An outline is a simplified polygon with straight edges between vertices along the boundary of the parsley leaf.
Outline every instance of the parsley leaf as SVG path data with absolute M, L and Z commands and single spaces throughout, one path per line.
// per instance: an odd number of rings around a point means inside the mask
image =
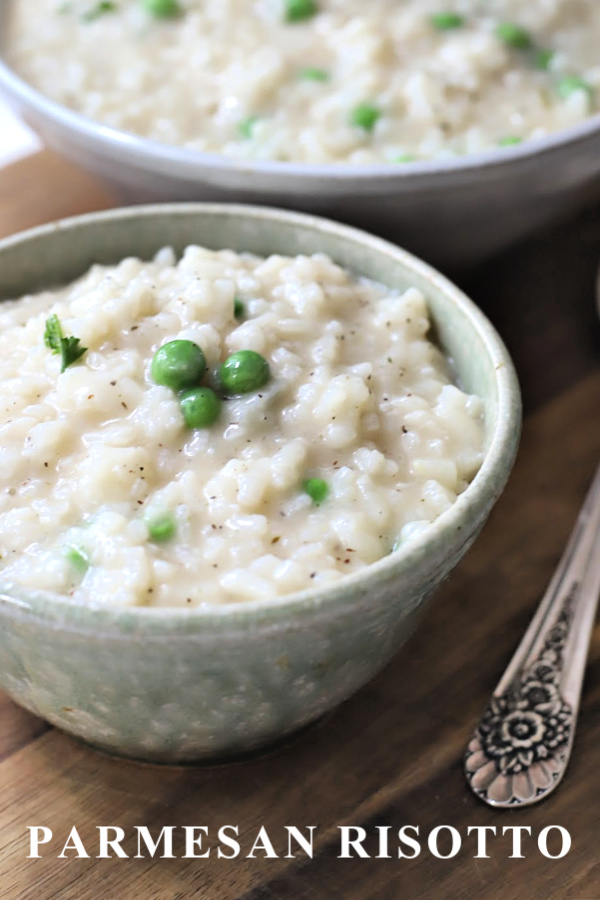
M 46 322 L 44 337 L 44 344 L 55 353 L 60 352 L 60 342 L 63 337 L 62 329 L 57 315 L 53 314 Z
M 64 337 L 61 325 L 57 315 L 52 315 L 46 322 L 46 326 L 44 334 L 44 343 L 55 354 L 61 354 L 61 374 L 73 363 L 79 359 L 86 352 L 88 348 L 80 346 L 80 339 L 76 337 Z
M 61 373 L 65 371 L 67 367 L 79 359 L 85 353 L 88 348 L 80 346 L 80 339 L 75 337 L 67 337 L 61 339 L 61 344 L 60 348 L 62 364 L 61 367 Z

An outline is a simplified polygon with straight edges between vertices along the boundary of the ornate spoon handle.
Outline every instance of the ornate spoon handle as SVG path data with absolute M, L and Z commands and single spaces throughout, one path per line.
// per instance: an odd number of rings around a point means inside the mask
M 496 689 L 467 749 L 464 765 L 468 783 L 476 795 L 494 807 L 524 806 L 538 802 L 554 790 L 564 774 L 571 752 L 587 655 L 600 591 L 600 467 L 592 483 L 563 556 L 532 621 Z

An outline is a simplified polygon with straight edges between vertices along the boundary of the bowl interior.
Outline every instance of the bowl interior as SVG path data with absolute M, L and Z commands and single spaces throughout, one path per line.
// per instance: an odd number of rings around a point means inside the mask
M 394 288 L 417 287 L 426 295 L 438 342 L 451 358 L 462 387 L 480 396 L 485 404 L 486 456 L 477 477 L 451 508 L 438 519 L 425 538 L 419 538 L 393 555 L 344 580 L 347 591 L 367 578 L 376 581 L 392 565 L 399 573 L 443 543 L 444 527 L 455 527 L 470 508 L 489 507 L 504 485 L 516 451 L 520 420 L 520 396 L 515 374 L 505 346 L 481 311 L 441 274 L 398 247 L 363 232 L 315 217 L 266 208 L 219 204 L 172 204 L 112 210 L 61 221 L 0 241 L 0 299 L 8 299 L 68 282 L 85 273 L 93 263 L 112 264 L 127 256 L 149 257 L 168 244 L 179 254 L 190 243 L 267 255 L 274 253 L 289 255 L 323 252 L 348 269 Z M 233 615 L 232 608 L 244 606 L 241 616 L 252 615 L 254 606 L 261 607 L 261 601 L 219 608 L 217 618 Z M 273 604 L 262 604 L 264 615 L 293 601 L 285 597 Z M 315 602 L 315 590 L 290 595 L 297 607 L 308 593 Z M 173 616 L 173 610 L 133 610 L 152 614 Z M 131 613 L 123 613 L 131 628 L 136 626 Z

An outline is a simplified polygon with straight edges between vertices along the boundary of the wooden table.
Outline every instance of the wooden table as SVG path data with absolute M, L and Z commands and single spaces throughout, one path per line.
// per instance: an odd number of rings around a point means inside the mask
M 151 767 L 106 758 L 53 730 L 0 695 L 0 900 L 317 900 L 424 900 L 480 898 L 487 900 L 598 900 L 600 896 L 600 807 L 600 631 L 594 637 L 576 745 L 566 781 L 547 802 L 528 811 L 494 812 L 481 805 L 465 788 L 461 760 L 466 741 L 519 638 L 555 566 L 600 453 L 600 333 L 593 307 L 593 282 L 600 251 L 600 212 L 592 212 L 502 257 L 464 281 L 464 286 L 488 313 L 506 339 L 522 379 L 526 412 L 523 442 L 514 474 L 482 537 L 435 600 L 433 608 L 410 643 L 378 678 L 324 721 L 269 754 L 229 766 L 180 769 Z M 60 216 L 110 205 L 112 198 L 87 177 L 46 152 L 0 173 L 0 231 L 4 234 Z M 128 836 L 123 845 L 132 858 L 136 854 L 133 826 L 146 825 L 155 837 L 163 826 L 203 825 L 209 828 L 211 856 L 204 859 L 96 859 L 98 825 L 123 826 Z M 388 825 L 394 834 L 404 825 L 419 825 L 424 848 L 417 859 L 376 859 L 375 827 Z M 548 824 L 569 829 L 573 847 L 563 859 L 551 860 L 541 856 L 534 838 Z M 427 850 L 426 835 L 439 824 L 458 828 L 464 844 L 454 859 L 438 859 Z M 317 826 L 314 858 L 285 859 L 285 825 Z M 339 825 L 365 825 L 370 859 L 339 859 Z M 216 831 L 223 824 L 238 824 L 243 857 L 229 861 L 216 857 Z M 48 826 L 55 835 L 41 859 L 27 859 L 29 825 Z M 489 844 L 490 859 L 475 859 L 475 835 L 467 836 L 467 826 L 494 825 L 500 834 Z M 73 824 L 77 827 L 91 859 L 57 859 Z M 262 824 L 276 847 L 278 859 L 245 858 Z M 504 826 L 531 826 L 533 837 L 524 839 L 525 859 L 510 859 L 512 837 L 500 835 Z M 390 839 L 393 856 L 399 841 Z

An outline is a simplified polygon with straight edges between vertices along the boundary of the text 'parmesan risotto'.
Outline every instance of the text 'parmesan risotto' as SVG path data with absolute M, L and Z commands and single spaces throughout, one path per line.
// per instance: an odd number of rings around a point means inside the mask
M 455 501 L 481 466 L 483 442 L 482 402 L 453 385 L 447 361 L 427 336 L 430 325 L 425 297 L 413 287 L 400 292 L 352 275 L 323 255 L 266 258 L 189 246 L 179 261 L 165 248 L 150 263 L 129 257 L 114 267 L 96 266 L 71 286 L 0 305 L 0 588 L 15 593 L 42 590 L 94 604 L 199 606 L 266 598 L 327 585 L 378 560 L 425 529 Z
M 316 163 L 404 163 L 510 145 L 573 125 L 597 110 L 600 91 L 600 3 L 590 0 L 415 0 L 145 0 L 13 0 L 6 49 L 8 61 L 22 77 L 52 99 L 105 124 L 165 143 L 239 158 Z

